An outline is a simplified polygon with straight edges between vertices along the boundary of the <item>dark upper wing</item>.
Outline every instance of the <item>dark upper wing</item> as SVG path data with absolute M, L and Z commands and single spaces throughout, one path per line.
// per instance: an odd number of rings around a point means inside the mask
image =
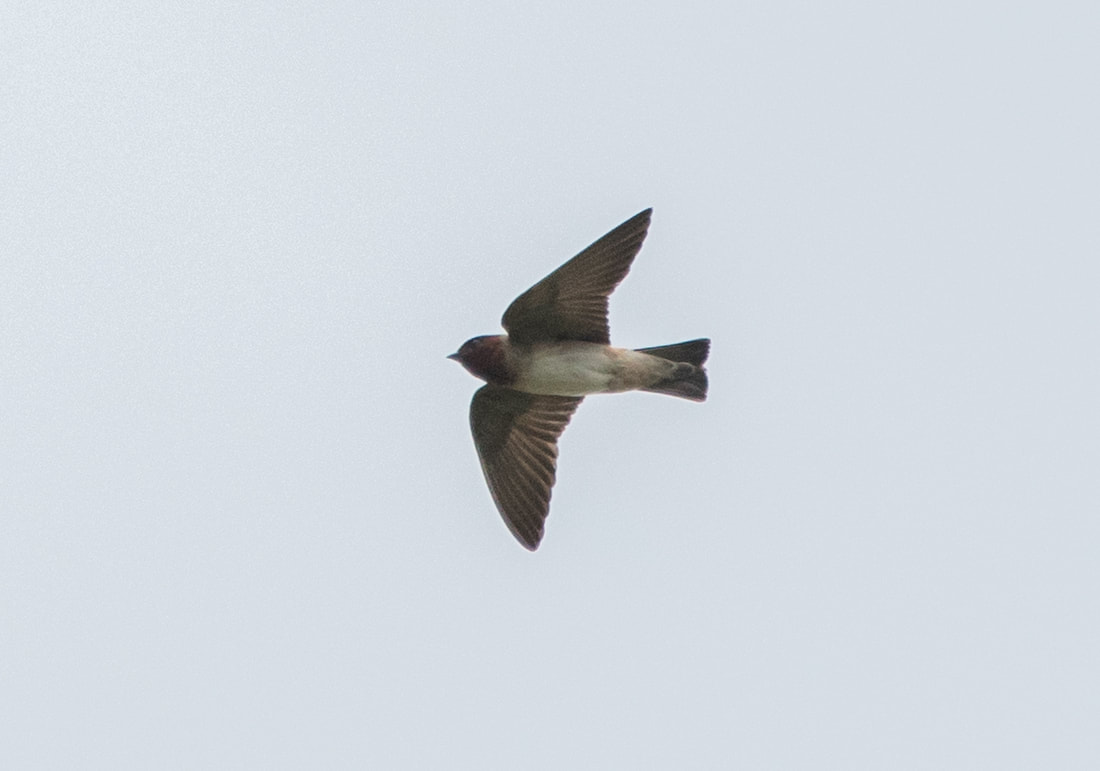
M 647 233 L 652 209 L 647 209 L 617 227 L 591 245 L 518 297 L 504 313 L 502 324 L 514 341 L 524 343 L 575 340 L 606 344 L 610 343 L 607 312 L 609 295 L 625 276 Z
M 471 429 L 486 480 L 495 503 L 510 531 L 528 550 L 535 550 L 541 540 L 555 478 L 558 439 L 583 397 L 538 396 L 488 384 L 475 393 L 470 408 Z

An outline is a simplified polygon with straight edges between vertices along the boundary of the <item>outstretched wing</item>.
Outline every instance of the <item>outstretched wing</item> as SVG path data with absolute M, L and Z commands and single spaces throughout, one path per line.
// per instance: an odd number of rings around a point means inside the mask
M 512 340 L 519 343 L 550 342 L 573 340 L 609 344 L 608 296 L 626 275 L 645 238 L 653 209 L 646 209 L 617 227 L 578 254 L 518 297 L 503 314 L 502 323 Z
M 542 538 L 556 473 L 557 441 L 583 397 L 541 396 L 487 384 L 476 392 L 471 403 L 470 414 L 471 428 L 483 471 L 494 501 L 509 529 L 526 549 L 535 550 Z

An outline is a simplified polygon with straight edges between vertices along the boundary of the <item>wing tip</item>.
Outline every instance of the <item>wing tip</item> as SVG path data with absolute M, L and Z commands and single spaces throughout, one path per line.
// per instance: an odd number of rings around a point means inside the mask
M 651 220 L 653 212 L 653 207 L 648 207 L 635 215 L 622 224 L 625 225 L 644 222 L 647 229 Z
M 525 532 L 518 526 L 519 522 L 514 522 L 501 510 L 506 526 L 519 544 L 529 552 L 534 552 L 538 549 L 544 534 L 543 528 L 539 527 L 530 532 Z

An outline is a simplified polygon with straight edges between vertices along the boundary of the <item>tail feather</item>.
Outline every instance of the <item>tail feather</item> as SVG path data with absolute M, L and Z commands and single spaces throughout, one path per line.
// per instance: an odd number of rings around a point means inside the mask
M 666 394 L 701 402 L 706 400 L 709 379 L 703 366 L 709 354 L 710 339 L 699 339 L 681 343 L 635 350 L 677 363 L 675 370 L 666 378 L 641 390 L 652 392 Z
M 634 350 L 671 361 L 688 363 L 698 367 L 703 366 L 709 356 L 710 340 L 703 338 L 669 345 L 638 349 Z

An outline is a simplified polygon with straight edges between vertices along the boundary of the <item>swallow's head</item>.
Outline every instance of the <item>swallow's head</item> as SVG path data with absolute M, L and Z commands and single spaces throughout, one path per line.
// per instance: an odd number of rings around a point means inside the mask
M 504 335 L 484 335 L 472 338 L 464 343 L 457 352 L 446 357 L 458 362 L 473 375 L 495 385 L 508 385 L 515 380 L 515 370 L 511 360 L 509 343 Z

